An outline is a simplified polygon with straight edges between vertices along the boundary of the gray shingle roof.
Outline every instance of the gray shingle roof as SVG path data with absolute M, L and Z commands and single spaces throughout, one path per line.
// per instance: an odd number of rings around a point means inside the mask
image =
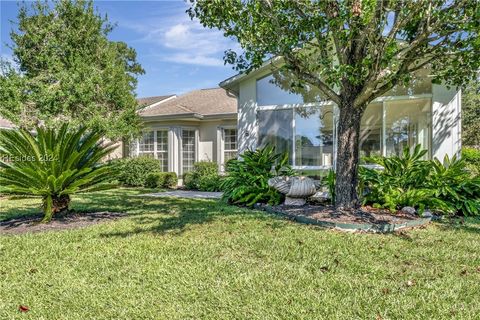
M 182 95 L 170 100 L 164 102 L 156 106 L 144 109 L 139 111 L 139 114 L 144 117 L 154 116 L 190 114 L 210 115 L 236 113 L 237 111 L 237 98 L 222 88 L 213 88 L 211 89 L 205 89 L 195 90 Z
M 172 95 L 156 96 L 140 98 L 137 99 L 137 101 L 140 107 L 144 107 L 157 103 L 161 101 L 169 98 L 174 96 L 173 93 Z

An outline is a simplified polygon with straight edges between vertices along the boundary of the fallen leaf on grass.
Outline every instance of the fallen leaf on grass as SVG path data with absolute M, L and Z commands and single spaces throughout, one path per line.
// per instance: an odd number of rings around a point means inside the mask
M 320 271 L 323 272 L 328 272 L 329 271 L 329 267 L 327 266 L 322 266 L 321 268 L 320 266 Z
M 390 293 L 390 289 L 388 288 L 383 288 L 382 291 L 383 295 L 384 293 L 385 295 Z
M 18 309 L 20 312 L 27 312 L 29 311 L 29 307 L 24 305 L 20 305 Z

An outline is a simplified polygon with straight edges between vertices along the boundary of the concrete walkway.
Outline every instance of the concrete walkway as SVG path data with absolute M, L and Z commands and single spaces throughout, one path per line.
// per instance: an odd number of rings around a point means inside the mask
M 157 193 L 143 194 L 140 196 L 159 197 L 176 197 L 180 198 L 199 199 L 220 199 L 223 193 L 221 192 L 210 192 L 186 190 L 173 190 L 169 191 L 159 192 Z

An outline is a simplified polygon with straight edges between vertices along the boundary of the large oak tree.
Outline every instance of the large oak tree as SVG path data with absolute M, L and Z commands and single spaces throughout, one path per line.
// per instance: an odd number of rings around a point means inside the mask
M 137 76 L 145 72 L 136 60 L 136 51 L 123 42 L 111 41 L 108 37 L 113 28 L 106 16 L 101 16 L 95 9 L 92 0 L 58 0 L 56 1 L 37 1 L 33 3 L 23 3 L 19 9 L 18 18 L 11 32 L 11 46 L 16 67 L 3 60 L 0 71 L 0 115 L 23 127 L 32 128 L 39 123 L 53 124 L 65 122 L 87 125 L 104 131 L 112 139 L 136 133 L 140 124 L 136 112 L 137 105 L 134 92 L 137 84 Z
M 205 27 L 222 29 L 225 36 L 234 38 L 240 43 L 243 52 L 226 51 L 225 61 L 234 65 L 238 71 L 248 72 L 263 65 L 266 60 L 277 57 L 283 59 L 283 66 L 271 63 L 272 71 L 286 72 L 293 76 L 290 86 L 291 91 L 299 90 L 307 85 L 320 91 L 324 99 L 332 100 L 339 108 L 337 159 L 336 166 L 336 202 L 339 207 L 350 208 L 358 205 L 357 186 L 357 174 L 359 159 L 359 135 L 361 118 L 368 103 L 400 84 L 408 85 L 412 80 L 414 72 L 423 68 L 429 68 L 433 82 L 457 86 L 474 79 L 480 64 L 479 52 L 480 48 L 479 28 L 480 22 L 479 2 L 474 0 L 453 0 L 449 1 L 433 0 L 333 0 L 325 1 L 303 0 L 289 1 L 261 0 L 201 0 L 193 2 L 188 11 L 192 18 L 197 18 Z

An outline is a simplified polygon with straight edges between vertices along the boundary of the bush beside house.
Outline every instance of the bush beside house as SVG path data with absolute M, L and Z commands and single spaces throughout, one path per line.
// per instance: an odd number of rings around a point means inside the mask
M 145 186 L 149 188 L 174 188 L 178 185 L 178 180 L 177 176 L 175 172 L 161 172 L 157 171 L 155 172 L 149 173 L 146 178 Z
M 116 160 L 113 161 L 118 180 L 122 185 L 136 187 L 145 187 L 151 185 L 154 187 L 167 187 L 172 188 L 177 186 L 177 177 L 175 173 L 171 172 L 161 172 L 161 165 L 159 160 L 147 157 L 134 157 L 136 158 L 131 158 Z M 156 178 L 153 176 L 148 179 L 149 175 L 155 173 L 155 174 L 162 173 Z M 156 184 L 160 182 L 160 186 Z
M 465 159 L 450 158 L 446 156 L 442 163 L 438 159 L 430 160 L 422 160 L 428 150 L 421 150 L 421 146 L 417 145 L 414 151 L 410 152 L 408 146 L 403 152 L 402 156 L 378 158 L 375 163 L 383 167 L 383 171 L 364 167 L 359 167 L 360 194 L 363 194 L 363 203 L 383 208 L 388 208 L 393 212 L 405 206 L 415 207 L 421 212 L 426 209 L 445 214 L 461 214 L 465 216 L 480 215 L 480 177 L 471 177 L 470 173 L 466 168 L 466 163 Z
M 190 190 L 211 191 L 220 191 L 220 186 L 222 178 L 218 172 L 218 164 L 214 162 L 206 161 L 201 161 L 195 163 L 192 171 L 184 174 L 184 184 L 185 188 Z

